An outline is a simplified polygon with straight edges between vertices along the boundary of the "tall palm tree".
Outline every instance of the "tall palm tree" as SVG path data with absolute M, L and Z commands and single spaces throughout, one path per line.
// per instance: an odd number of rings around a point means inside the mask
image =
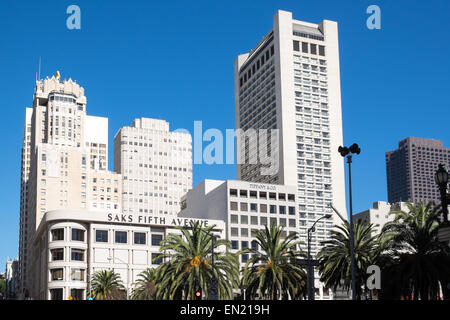
M 387 251 L 393 261 L 383 270 L 386 279 L 385 284 L 387 290 L 391 291 L 392 297 L 407 296 L 412 296 L 416 299 L 426 300 L 431 299 L 437 299 L 440 289 L 447 286 L 448 279 L 450 279 L 450 248 L 439 241 L 437 237 L 439 222 L 439 207 L 432 202 L 427 204 L 419 203 L 415 205 L 407 202 L 408 212 L 400 210 L 390 212 L 395 215 L 394 221 L 385 224 L 382 230 L 382 234 L 388 246 Z
M 351 227 L 347 221 L 343 226 L 336 226 L 337 230 L 330 231 L 331 235 L 329 240 L 322 242 L 324 245 L 318 254 L 320 279 L 324 282 L 326 286 L 335 290 L 341 286 L 348 291 L 351 286 L 351 262 L 350 239 L 349 231 Z M 356 292 L 357 299 L 360 299 L 362 293 L 361 286 L 364 285 L 368 275 L 366 273 L 368 266 L 373 265 L 380 255 L 382 248 L 378 240 L 378 236 L 374 236 L 374 226 L 363 221 L 353 222 L 354 236 L 355 268 Z
M 136 288 L 133 291 L 132 295 L 132 299 L 137 300 L 154 300 L 156 296 L 156 288 L 157 274 L 156 269 L 148 268 L 142 272 L 138 275 L 138 279 L 135 284 Z
M 205 298 L 209 297 L 210 282 L 213 275 L 211 250 L 212 244 L 211 232 L 214 226 L 204 228 L 197 222 L 191 222 L 190 227 L 191 231 L 181 227 L 177 227 L 183 235 L 174 234 L 170 234 L 162 241 L 160 249 L 162 253 L 154 260 L 167 258 L 168 262 L 161 265 L 157 270 L 156 275 L 158 279 L 157 288 L 157 298 L 162 299 L 194 299 L 196 291 L 200 288 Z M 232 299 L 233 295 L 232 288 L 238 284 L 239 273 L 237 256 L 229 252 L 219 252 L 219 247 L 231 248 L 230 242 L 226 240 L 214 240 L 214 274 L 218 284 L 218 293 L 219 299 Z
M 124 287 L 120 278 L 120 275 L 113 270 L 102 270 L 95 272 L 92 276 L 91 284 L 92 290 L 92 295 L 95 299 L 106 300 L 113 300 L 120 299 L 124 297 Z
M 296 259 L 305 254 L 295 248 L 303 242 L 297 241 L 297 234 L 290 234 L 284 238 L 282 237 L 283 231 L 283 227 L 272 224 L 269 229 L 266 225 L 264 230 L 257 230 L 253 234 L 260 249 L 252 248 L 247 248 L 240 251 L 241 254 L 251 254 L 250 258 L 247 262 L 243 269 L 242 286 L 246 288 L 246 296 L 251 299 L 256 298 L 273 300 L 290 298 L 293 299 L 299 299 L 304 296 L 306 289 L 306 275 L 303 269 L 296 263 Z

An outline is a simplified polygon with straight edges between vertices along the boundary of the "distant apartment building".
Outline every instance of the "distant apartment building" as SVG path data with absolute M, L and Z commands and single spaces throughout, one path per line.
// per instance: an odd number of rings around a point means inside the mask
M 235 112 L 236 128 L 246 131 L 251 130 L 270 130 L 270 137 L 265 140 L 258 139 L 258 146 L 251 145 L 251 139 L 237 139 L 238 158 L 237 171 L 237 179 L 254 182 L 294 186 L 298 205 L 296 218 L 298 223 L 306 222 L 306 226 L 310 226 L 319 218 L 327 213 L 332 214 L 334 223 L 341 224 L 340 218 L 327 206 L 331 201 L 342 215 L 346 217 L 345 192 L 344 161 L 337 151 L 339 146 L 343 145 L 338 28 L 336 22 L 324 20 L 318 24 L 294 20 L 291 12 L 279 11 L 274 15 L 273 27 L 251 51 L 237 57 L 234 64 L 235 82 Z M 254 163 L 250 162 L 256 151 L 269 150 L 276 163 L 278 171 L 273 174 L 265 174 L 260 170 L 268 166 L 261 161 Z M 328 235 L 331 227 L 324 226 L 318 228 L 324 235 Z M 314 241 L 314 248 L 319 249 L 321 243 Z M 278 130 L 277 138 L 274 130 Z
M 377 234 L 379 234 L 386 223 L 394 220 L 395 216 L 394 214 L 389 214 L 393 211 L 401 210 L 406 212 L 410 212 L 405 202 L 401 202 L 392 204 L 382 201 L 378 201 L 373 203 L 373 207 L 367 210 L 354 214 L 353 219 L 354 223 L 360 220 L 374 225 Z
M 187 133 L 170 131 L 168 121 L 146 118 L 140 118 L 134 120 L 131 126 L 121 127 L 114 137 L 114 170 L 123 176 L 122 197 L 123 213 L 155 215 L 176 215 L 180 210 L 180 199 L 186 192 L 192 188 L 192 136 Z
M 35 233 L 45 213 L 49 211 L 63 209 L 104 211 L 113 213 L 121 211 L 121 175 L 107 170 L 108 138 L 108 119 L 86 115 L 86 99 L 83 88 L 71 79 L 62 81 L 58 71 L 54 77 L 36 81 L 32 112 L 28 108 L 24 129 L 24 136 L 22 152 L 22 167 L 20 237 L 19 250 L 21 286 L 19 294 L 22 298 L 39 296 L 40 289 L 32 279 L 38 278 L 36 266 L 42 257 L 38 255 L 39 249 L 34 241 Z
M 435 182 L 434 175 L 440 163 L 450 168 L 450 148 L 445 148 L 442 141 L 429 139 L 409 137 L 400 141 L 397 149 L 386 153 L 386 168 L 387 182 L 388 202 L 391 203 L 403 201 L 408 201 L 413 203 L 434 201 L 440 204 L 440 195 L 438 187 Z

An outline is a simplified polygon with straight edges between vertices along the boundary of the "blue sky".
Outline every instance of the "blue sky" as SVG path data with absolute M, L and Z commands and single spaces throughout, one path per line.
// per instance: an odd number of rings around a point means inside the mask
M 130 124 L 135 117 L 152 117 L 169 120 L 172 129 L 186 128 L 192 131 L 194 120 L 203 120 L 203 128 L 234 129 L 234 104 L 233 61 L 236 56 L 251 49 L 271 27 L 276 9 L 292 11 L 295 19 L 318 23 L 323 19 L 336 20 L 339 24 L 344 141 L 347 146 L 356 141 L 361 147 L 362 153 L 355 157 L 353 166 L 354 212 L 366 209 L 376 200 L 387 200 L 384 153 L 397 147 L 398 141 L 408 136 L 440 139 L 449 146 L 450 133 L 446 124 L 449 118 L 450 30 L 450 2 L 444 0 L 412 1 L 362 1 L 311 0 L 279 1 L 79 1 L 24 1 L 2 0 L 0 4 L 0 73 L 0 102 L 3 112 L 0 118 L 0 132 L 3 137 L 0 164 L 3 169 L 1 182 L 0 267 L 2 271 L 7 256 L 16 256 L 18 243 L 20 153 L 25 107 L 31 106 L 38 61 L 42 56 L 42 78 L 59 70 L 63 79 L 71 77 L 85 88 L 88 114 L 109 117 L 110 163 L 112 165 L 112 138 L 121 126 Z M 234 165 L 207 166 L 197 164 L 194 168 L 194 185 L 205 178 L 232 179 L 236 176 Z M 67 30 L 66 25 L 66 7 L 76 3 L 81 9 L 81 30 Z M 366 26 L 366 7 L 376 3 L 381 9 L 381 30 L 369 30 Z

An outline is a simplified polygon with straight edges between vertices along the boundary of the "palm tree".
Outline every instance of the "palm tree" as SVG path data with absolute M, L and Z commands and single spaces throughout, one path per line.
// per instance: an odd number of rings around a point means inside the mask
M 92 290 L 92 295 L 95 299 L 106 300 L 113 300 L 120 299 L 124 297 L 124 288 L 121 280 L 120 275 L 113 270 L 102 270 L 95 272 L 92 276 L 91 284 Z
M 136 286 L 132 294 L 132 299 L 137 300 L 154 300 L 156 296 L 156 288 L 157 274 L 156 269 L 148 268 L 142 272 L 138 275 L 138 279 L 135 284 Z
M 450 253 L 449 247 L 439 241 L 437 237 L 439 222 L 439 207 L 432 202 L 425 204 L 419 202 L 416 206 L 410 203 L 406 204 L 410 212 L 400 210 L 390 212 L 395 215 L 394 221 L 388 223 L 383 227 L 382 232 L 388 247 L 387 252 L 391 257 L 391 262 L 383 271 L 386 279 L 386 290 L 395 298 L 402 296 L 413 296 L 413 298 L 422 300 L 437 299 L 440 289 L 447 286 L 447 282 L 450 277 Z
M 349 234 L 350 226 L 347 221 L 343 226 L 336 226 L 337 230 L 330 231 L 331 235 L 329 240 L 322 242 L 324 245 L 318 254 L 320 279 L 324 282 L 326 286 L 335 290 L 341 286 L 348 291 L 351 286 L 351 263 L 350 238 Z M 356 294 L 358 301 L 361 297 L 361 287 L 367 279 L 366 269 L 375 262 L 379 257 L 382 250 L 382 246 L 378 240 L 378 236 L 374 236 L 374 226 L 363 221 L 353 222 L 354 236 Z
M 167 258 L 168 262 L 159 266 L 156 272 L 156 276 L 158 280 L 157 287 L 157 299 L 194 299 L 196 291 L 200 288 L 204 296 L 208 299 L 209 293 L 210 282 L 213 275 L 211 253 L 212 241 L 211 237 L 213 226 L 202 228 L 199 222 L 191 222 L 190 227 L 191 231 L 181 227 L 177 227 L 183 235 L 174 234 L 170 234 L 162 241 L 160 249 L 161 253 L 155 260 Z M 219 299 L 232 299 L 233 295 L 232 288 L 238 284 L 239 273 L 237 256 L 229 252 L 218 252 L 219 247 L 231 248 L 230 242 L 226 240 L 216 240 L 214 243 L 214 274 L 218 284 L 218 295 Z
M 296 250 L 297 245 L 303 244 L 297 240 L 297 234 L 290 234 L 283 239 L 283 227 L 272 224 L 269 229 L 266 225 L 264 230 L 258 230 L 253 233 L 256 242 L 260 250 L 253 248 L 247 248 L 240 251 L 241 254 L 251 254 L 250 258 L 247 262 L 243 269 L 242 286 L 246 288 L 246 296 L 251 299 L 255 298 L 275 300 L 280 299 L 299 299 L 304 296 L 306 289 L 306 275 L 303 269 L 296 264 L 296 259 L 305 255 L 300 251 Z

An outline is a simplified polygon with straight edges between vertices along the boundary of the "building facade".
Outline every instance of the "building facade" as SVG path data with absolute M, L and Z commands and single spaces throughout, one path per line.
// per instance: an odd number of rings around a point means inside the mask
M 123 176 L 123 190 L 122 205 L 124 213 L 155 215 L 176 215 L 180 209 L 180 199 L 186 192 L 192 188 L 192 139 L 190 134 L 170 131 L 168 121 L 146 118 L 140 118 L 134 120 L 131 126 L 122 127 L 114 137 L 114 170 Z
M 5 299 L 16 299 L 17 295 L 16 294 L 18 286 L 18 281 L 19 263 L 18 259 L 9 260 L 9 257 L 6 262 L 6 266 L 5 277 L 6 284 Z
M 36 283 L 30 280 L 39 277 L 36 268 L 36 260 L 40 257 L 32 252 L 33 245 L 32 240 L 42 218 L 47 211 L 62 209 L 105 211 L 115 213 L 121 212 L 121 175 L 107 170 L 108 166 L 108 118 L 90 116 L 86 115 L 86 99 L 83 88 L 70 79 L 61 81 L 59 71 L 54 77 L 36 81 L 32 112 L 27 109 L 27 118 L 24 129 L 24 140 L 22 166 L 22 179 L 26 189 L 21 200 L 20 243 L 20 292 L 21 298 L 38 296 L 39 288 L 31 286 Z M 30 161 L 24 163 L 25 155 Z M 31 112 L 31 119 L 28 118 L 29 112 Z
M 401 210 L 406 212 L 410 212 L 405 202 L 400 202 L 391 204 L 383 201 L 378 201 L 373 203 L 373 207 L 367 210 L 354 214 L 353 219 L 356 222 L 360 220 L 374 225 L 376 232 L 374 233 L 379 234 L 386 223 L 394 220 L 395 216 L 394 214 L 389 214 L 393 211 Z
M 341 224 L 340 218 L 327 206 L 331 201 L 342 215 L 346 217 L 344 163 L 337 150 L 343 143 L 340 86 L 340 76 L 337 22 L 323 20 L 319 25 L 292 19 L 292 12 L 278 11 L 274 16 L 273 27 L 249 53 L 239 55 L 235 60 L 235 107 L 236 127 L 244 131 L 245 135 L 237 138 L 238 153 L 237 180 L 295 186 L 298 205 L 297 212 L 299 219 L 304 218 L 307 226 L 311 226 L 318 218 L 327 213 L 332 214 L 334 224 Z M 262 169 L 268 166 L 261 161 L 251 162 L 257 148 L 258 159 L 262 159 L 261 151 L 270 150 L 271 156 L 277 164 L 277 172 L 273 174 L 264 174 Z M 251 130 L 265 130 L 270 130 L 271 135 L 265 140 L 258 138 L 258 146 L 252 145 Z M 327 235 L 331 228 L 325 226 L 322 230 Z M 314 247 L 319 250 L 320 242 L 314 242 Z
M 283 236 L 293 233 L 299 233 L 299 240 L 305 243 L 300 249 L 307 250 L 307 220 L 305 216 L 298 216 L 298 204 L 296 198 L 296 187 L 273 184 L 267 184 L 233 180 L 222 181 L 218 180 L 204 180 L 185 195 L 182 200 L 182 210 L 178 216 L 183 217 L 191 217 L 205 219 L 223 220 L 225 224 L 225 236 L 232 244 L 231 252 L 235 253 L 245 248 L 250 248 L 258 249 L 258 244 L 252 233 L 256 230 L 260 230 L 272 224 L 283 226 Z M 316 226 L 316 231 L 312 236 L 312 250 L 317 250 L 316 243 L 326 240 L 326 230 L 333 228 L 333 221 L 320 221 Z M 318 273 L 316 279 L 317 296 L 322 299 L 330 298 L 330 292 L 324 289 L 322 284 L 318 281 Z M 246 253 L 239 256 L 242 268 L 250 257 Z
M 125 286 L 131 294 L 133 285 L 140 273 L 150 267 L 156 267 L 163 262 L 156 259 L 160 252 L 160 242 L 170 233 L 182 234 L 176 227 L 190 226 L 190 221 L 199 221 L 203 227 L 214 226 L 213 231 L 217 236 L 224 238 L 224 221 L 172 217 L 164 215 L 156 215 L 152 216 L 144 215 L 86 211 L 88 210 L 56 210 L 47 212 L 44 216 L 38 228 L 33 241 L 33 250 L 38 257 L 36 264 L 37 276 L 32 279 L 34 288 L 40 288 L 33 299 L 50 300 L 66 300 L 70 297 L 75 300 L 85 300 L 89 295 L 89 280 L 94 272 L 101 270 L 113 270 L 119 274 Z
M 21 167 L 20 190 L 20 203 L 19 226 L 19 259 L 18 278 L 17 280 L 19 289 L 17 293 L 22 297 L 24 292 L 19 291 L 21 288 L 26 288 L 27 277 L 24 271 L 26 266 L 26 261 L 28 257 L 27 245 L 28 211 L 28 182 L 30 169 L 31 153 L 31 124 L 33 109 L 31 108 L 25 108 L 25 119 L 23 129 L 23 137 L 21 155 Z
M 440 195 L 438 187 L 435 182 L 434 175 L 438 168 L 438 164 L 443 164 L 449 168 L 450 166 L 450 148 L 445 148 L 442 141 L 422 138 L 409 137 L 400 141 L 397 149 L 386 153 L 386 170 L 387 182 L 388 202 L 392 203 L 403 201 L 413 202 L 413 203 L 434 201 L 436 203 L 440 203 Z

